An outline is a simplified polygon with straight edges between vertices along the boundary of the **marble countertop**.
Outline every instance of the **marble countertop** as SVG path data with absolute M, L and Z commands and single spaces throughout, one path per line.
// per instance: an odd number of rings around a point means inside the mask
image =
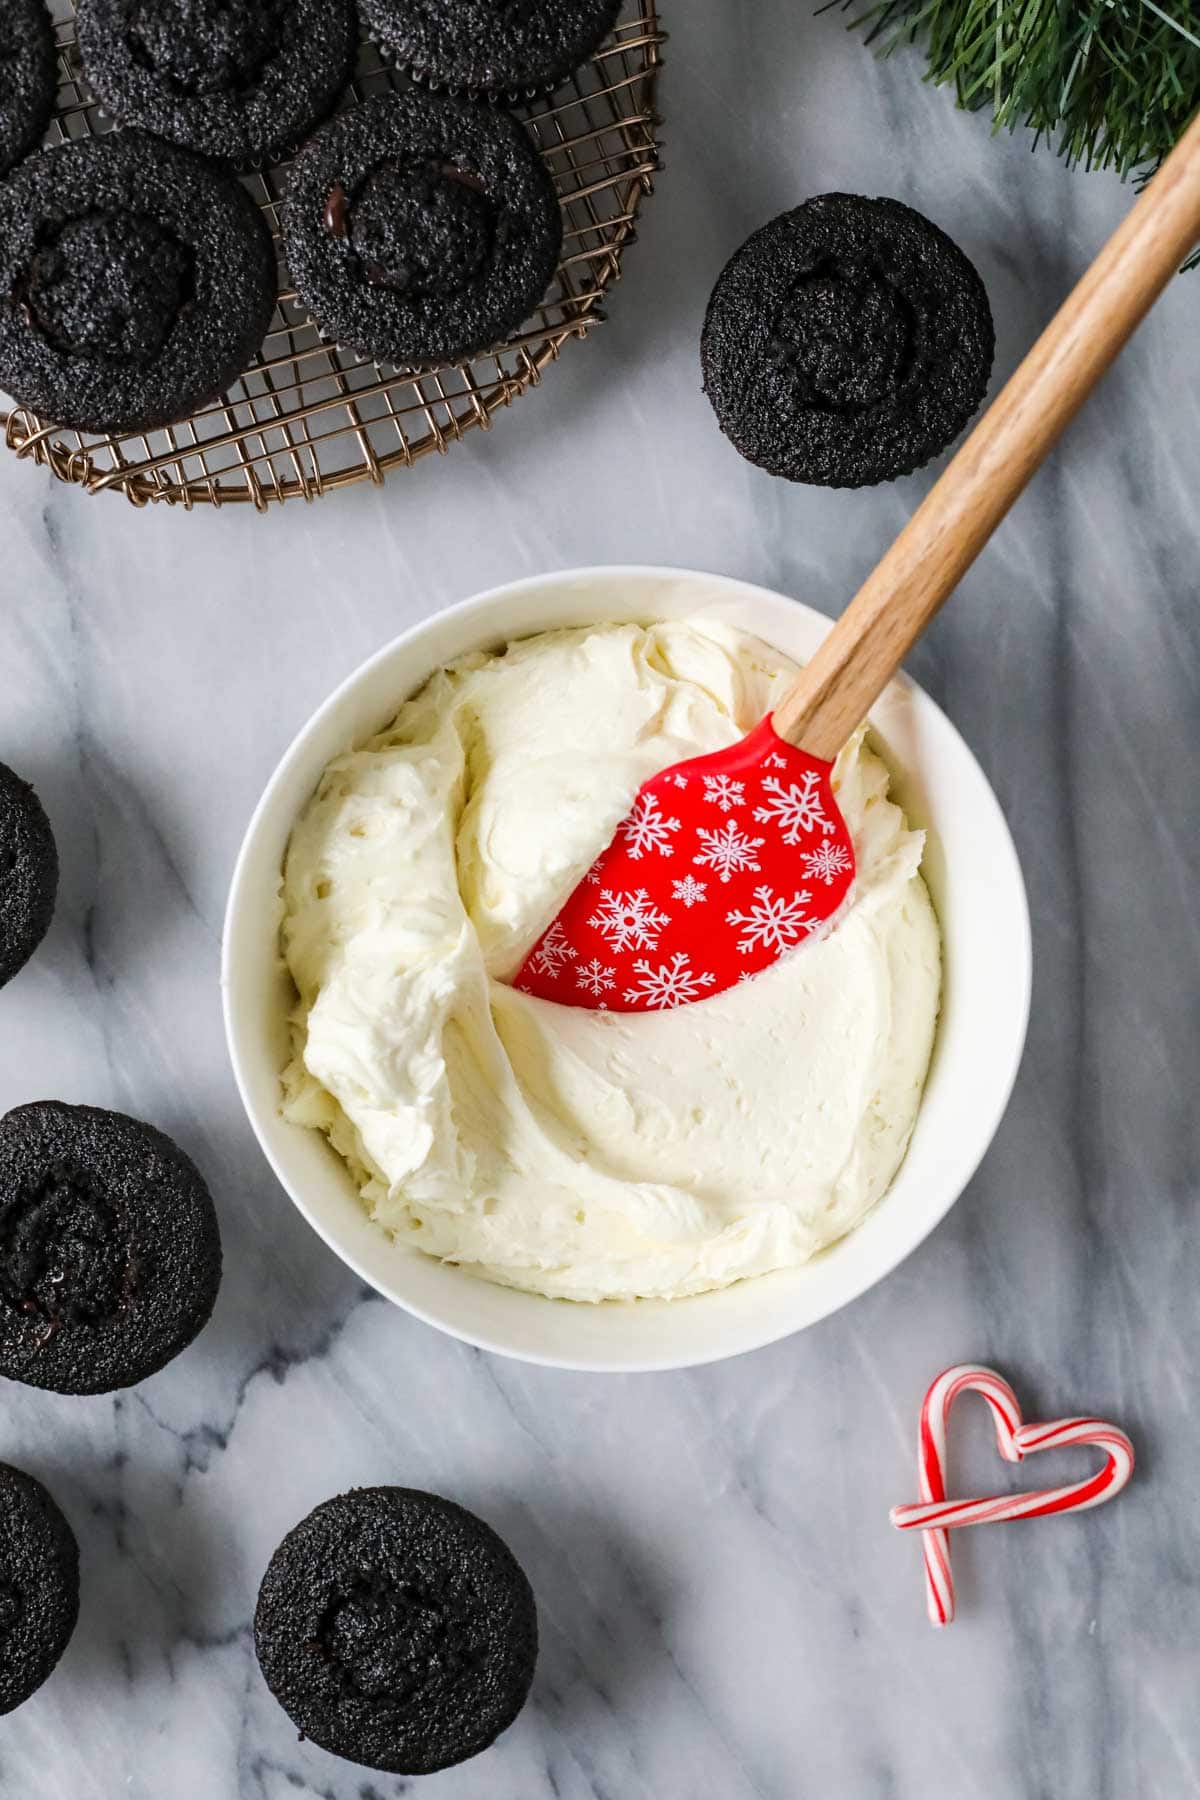
M 0 1791 L 51 1800 L 387 1800 L 404 1793 L 477 1800 L 1165 1800 L 1200 1793 L 1197 1196 L 1200 583 L 1194 514 L 1200 486 L 1200 276 L 1179 282 L 910 663 L 978 753 L 1009 815 L 1028 878 L 1037 959 L 1030 1043 L 1010 1109 L 986 1162 L 945 1224 L 887 1281 L 838 1317 L 766 1351 L 692 1373 L 623 1379 L 554 1374 L 452 1343 L 371 1295 L 315 1238 L 273 1180 L 242 1116 L 223 1047 L 216 968 L 225 888 L 251 806 L 286 742 L 333 683 L 403 626 L 475 590 L 537 570 L 596 561 L 659 561 L 737 573 L 836 612 L 927 487 L 928 476 L 858 494 L 790 488 L 745 466 L 719 436 L 699 388 L 696 341 L 709 284 L 746 232 L 811 192 L 891 193 L 930 213 L 976 260 L 993 295 L 1003 375 L 1130 202 L 1113 178 L 1070 174 L 1025 137 L 995 142 L 902 56 L 885 66 L 795 0 L 683 0 L 667 9 L 666 170 L 604 327 L 495 427 L 396 480 L 269 516 L 138 513 L 116 498 L 89 500 L 8 459 L 0 468 L 0 752 L 37 782 L 63 849 L 61 904 L 46 946 L 0 1000 L 0 1108 L 49 1095 L 132 1110 L 172 1132 L 205 1170 L 220 1208 L 228 1271 L 214 1322 L 188 1355 L 132 1393 L 80 1402 L 9 1387 L 0 1452 L 49 1481 L 81 1539 L 84 1609 L 53 1680 L 0 1728 Z M 539 1594 L 544 1650 L 530 1707 L 493 1752 L 419 1784 L 357 1770 L 298 1740 L 258 1676 L 248 1629 L 258 1580 L 275 1541 L 315 1501 L 353 1484 L 382 1481 L 428 1486 L 475 1506 L 511 1540 Z M 1039 1416 L 1095 1410 L 1130 1429 L 1142 1466 L 1120 1502 L 1086 1517 L 959 1535 L 960 1619 L 946 1635 L 925 1624 L 918 1547 L 889 1530 L 887 1506 L 916 1495 L 913 1444 L 920 1393 L 938 1367 L 968 1357 L 996 1362 Z M 980 1417 L 963 1418 L 957 1481 L 992 1484 L 996 1467 Z

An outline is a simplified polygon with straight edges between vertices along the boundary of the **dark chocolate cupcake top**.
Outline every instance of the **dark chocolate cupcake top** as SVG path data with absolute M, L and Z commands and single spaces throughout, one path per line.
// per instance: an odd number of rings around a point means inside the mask
M 394 1486 L 354 1490 L 317 1506 L 280 1544 L 263 1579 L 255 1619 L 255 1643 L 263 1674 L 275 1696 L 304 1735 L 334 1754 L 373 1768 L 404 1774 L 430 1773 L 467 1759 L 488 1747 L 519 1713 L 530 1689 L 537 1652 L 536 1608 L 528 1581 L 503 1541 L 478 1517 L 438 1496 Z
M 50 17 L 42 0 L 4 0 L 0 8 L 0 176 L 37 145 L 53 114 L 57 88 L 57 57 Z
M 752 235 L 727 264 L 711 296 L 701 342 L 705 387 L 723 429 L 745 457 L 772 473 L 802 482 L 847 487 L 867 485 L 917 470 L 954 440 L 984 399 L 994 354 L 994 331 L 985 289 L 973 266 L 949 238 L 922 215 L 895 201 L 830 193 L 781 215 Z
M 92 431 L 143 431 L 176 421 L 217 397 L 246 368 L 269 326 L 275 297 L 275 263 L 269 232 L 246 190 L 204 160 L 135 131 L 59 145 L 28 160 L 0 188 L 0 385 L 24 405 L 57 424 Z
M 49 1676 L 69 1641 L 77 1619 L 79 1598 L 79 1561 L 76 1540 L 64 1516 L 44 1485 L 23 1471 L 0 1462 L 0 1713 L 9 1713 L 31 1696 Z
M 9 767 L 0 762 L 0 988 L 22 968 L 39 945 L 51 922 L 57 893 L 59 866 L 56 844 L 48 818 L 33 788 Z
M 0 1119 L 0 1375 L 66 1394 L 97 1394 L 129 1386 L 157 1371 L 190 1344 L 211 1315 L 221 1275 L 221 1247 L 215 1212 L 207 1187 L 193 1163 L 169 1138 L 140 1120 L 90 1107 L 41 1102 L 16 1108 Z
M 297 144 L 314 124 L 329 114 L 348 82 L 357 48 L 358 32 L 353 0 L 246 0 L 233 6 L 226 0 L 77 0 L 77 34 L 87 77 L 106 112 L 120 123 L 135 125 L 186 148 L 245 165 Z
M 587 60 L 614 28 L 622 0 L 359 0 L 366 28 L 413 76 L 430 86 L 502 96 L 556 87 Z
M 297 292 L 326 336 L 399 365 L 450 360 L 481 350 L 511 334 L 542 298 L 557 263 L 562 231 L 560 209 L 544 166 L 523 127 L 507 114 L 482 103 L 411 93 L 375 99 L 333 120 L 310 141 L 293 166 L 284 212 L 287 257 Z

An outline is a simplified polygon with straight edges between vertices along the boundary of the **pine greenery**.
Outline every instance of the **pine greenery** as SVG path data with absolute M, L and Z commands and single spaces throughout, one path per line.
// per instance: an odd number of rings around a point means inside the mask
M 922 44 L 928 57 L 928 80 L 954 86 L 959 105 L 970 110 L 990 108 L 997 129 L 1026 125 L 1055 144 L 1067 161 L 1147 178 L 1169 150 L 1200 103 L 1200 0 L 842 0 L 845 10 L 855 11 L 853 22 L 884 55 L 904 42 Z

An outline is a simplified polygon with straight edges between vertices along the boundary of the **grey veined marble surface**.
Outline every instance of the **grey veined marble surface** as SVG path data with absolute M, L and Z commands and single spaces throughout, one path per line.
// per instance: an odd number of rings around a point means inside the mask
M 220 1207 L 228 1270 L 214 1322 L 190 1353 L 133 1393 L 81 1402 L 6 1388 L 0 1452 L 50 1482 L 83 1546 L 83 1607 L 78 1632 L 50 1684 L 0 1727 L 0 1793 L 49 1800 L 390 1800 L 402 1793 L 484 1800 L 1166 1800 L 1200 1793 L 1200 1315 L 1196 1271 L 1200 778 L 1200 276 L 1180 281 L 911 662 L 979 754 L 1010 817 L 1030 885 L 1036 959 L 1032 1033 L 1011 1108 L 983 1168 L 944 1225 L 893 1277 L 838 1317 L 769 1350 L 696 1373 L 621 1379 L 543 1372 L 461 1348 L 373 1297 L 318 1242 L 277 1187 L 244 1124 L 223 1048 L 216 972 L 224 890 L 250 808 L 285 743 L 334 682 L 403 626 L 481 587 L 554 566 L 614 560 L 677 562 L 742 575 L 836 611 L 915 505 L 929 477 L 851 495 L 790 488 L 745 466 L 719 436 L 699 389 L 696 343 L 708 286 L 738 241 L 777 210 L 823 189 L 892 194 L 930 213 L 977 261 L 994 299 L 1003 375 L 1130 202 L 1114 179 L 1072 174 L 921 85 L 912 58 L 884 66 L 796 0 L 674 0 L 664 93 L 667 169 L 605 326 L 495 428 L 391 483 L 269 516 L 138 514 L 114 497 L 90 501 L 26 466 L 0 465 L 0 754 L 35 779 L 64 854 L 61 906 L 43 953 L 0 998 L 0 1108 L 49 1095 L 132 1110 L 174 1133 L 206 1172 Z M 544 1651 L 530 1707 L 496 1749 L 469 1766 L 416 1784 L 357 1770 L 298 1740 L 257 1674 L 248 1631 L 258 1579 L 279 1536 L 316 1501 L 351 1484 L 394 1480 L 452 1494 L 496 1523 L 528 1568 L 539 1596 Z M 1084 1517 L 958 1535 L 959 1621 L 940 1636 L 925 1624 L 918 1547 L 889 1530 L 887 1506 L 915 1496 L 913 1438 L 921 1391 L 940 1366 L 966 1357 L 996 1361 L 1037 1416 L 1095 1410 L 1131 1430 L 1141 1468 L 1117 1504 Z M 991 1484 L 999 1470 L 981 1418 L 963 1408 L 955 1484 Z

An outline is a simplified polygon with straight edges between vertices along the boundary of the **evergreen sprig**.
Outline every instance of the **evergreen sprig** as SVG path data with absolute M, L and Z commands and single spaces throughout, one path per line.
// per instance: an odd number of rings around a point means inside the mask
M 990 108 L 996 129 L 1014 129 L 1022 122 L 1053 143 L 1069 162 L 1147 179 L 1200 105 L 1200 4 L 1195 0 L 841 0 L 844 10 L 856 11 L 851 23 L 884 55 L 902 44 L 922 44 L 928 57 L 928 80 L 954 86 L 959 106 L 973 110 Z

